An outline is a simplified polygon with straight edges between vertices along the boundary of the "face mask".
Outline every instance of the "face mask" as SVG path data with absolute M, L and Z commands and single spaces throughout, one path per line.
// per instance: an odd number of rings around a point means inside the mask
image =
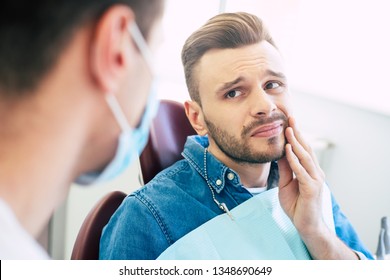
M 119 137 L 116 153 L 111 162 L 100 172 L 92 172 L 84 174 L 77 178 L 75 182 L 81 185 L 88 185 L 101 183 L 109 181 L 113 179 L 125 171 L 129 166 L 141 153 L 147 142 L 149 134 L 149 128 L 153 118 L 156 114 L 158 108 L 159 102 L 156 95 L 156 80 L 153 79 L 151 86 L 149 95 L 143 116 L 138 127 L 134 129 L 131 128 L 116 98 L 112 93 L 107 93 L 106 98 L 107 102 L 119 125 L 122 131 Z M 136 24 L 135 22 L 129 28 L 129 32 L 133 38 L 153 77 L 154 77 L 154 73 L 151 61 L 151 55 L 150 50 Z

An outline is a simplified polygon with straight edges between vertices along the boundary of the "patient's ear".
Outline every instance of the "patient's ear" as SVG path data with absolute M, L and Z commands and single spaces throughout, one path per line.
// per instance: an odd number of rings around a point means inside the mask
M 197 133 L 202 136 L 206 135 L 208 133 L 206 124 L 205 123 L 202 109 L 198 103 L 194 101 L 186 101 L 184 104 L 186 114 L 192 126 Z

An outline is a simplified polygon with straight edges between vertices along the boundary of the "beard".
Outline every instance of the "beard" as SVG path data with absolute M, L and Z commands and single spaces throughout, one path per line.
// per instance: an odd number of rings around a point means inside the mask
M 284 135 L 284 131 L 287 127 L 288 123 L 286 115 L 282 113 L 274 113 L 271 117 L 257 120 L 253 122 L 249 125 L 243 128 L 240 137 L 237 137 L 231 134 L 227 131 L 215 125 L 205 117 L 203 117 L 208 127 L 208 134 L 214 141 L 220 150 L 227 156 L 235 162 L 239 164 L 262 164 L 281 159 L 285 154 L 285 148 L 286 140 Z M 249 141 L 251 135 L 250 134 L 253 129 L 259 126 L 279 120 L 283 120 L 283 134 L 266 139 L 266 143 L 262 145 L 262 150 L 251 148 Z

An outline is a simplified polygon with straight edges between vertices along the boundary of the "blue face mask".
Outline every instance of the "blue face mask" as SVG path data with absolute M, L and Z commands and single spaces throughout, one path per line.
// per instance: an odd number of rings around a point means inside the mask
M 146 106 L 140 123 L 138 127 L 134 129 L 131 128 L 115 96 L 110 93 L 106 95 L 106 100 L 122 131 L 119 137 L 116 153 L 112 160 L 102 171 L 83 174 L 75 180 L 76 183 L 82 185 L 87 185 L 103 183 L 113 179 L 125 171 L 129 166 L 141 153 L 147 142 L 149 134 L 149 128 L 153 118 L 156 114 L 158 108 L 159 102 L 156 95 L 156 80 L 154 79 L 151 85 L 150 91 Z M 149 48 L 139 30 L 137 25 L 134 23 L 129 27 L 129 31 L 149 68 L 154 78 L 154 73 L 151 61 L 151 54 Z

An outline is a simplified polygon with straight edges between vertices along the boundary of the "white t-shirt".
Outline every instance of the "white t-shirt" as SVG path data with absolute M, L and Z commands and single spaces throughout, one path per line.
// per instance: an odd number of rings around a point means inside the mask
M 256 187 L 246 188 L 245 186 L 245 189 L 249 191 L 252 195 L 255 195 L 263 192 L 267 190 L 267 186 L 263 187 Z
M 49 255 L 47 253 L 38 243 L 21 225 L 14 214 L 10 207 L 0 198 L 0 260 L 21 260 L 44 259 L 49 259 Z

